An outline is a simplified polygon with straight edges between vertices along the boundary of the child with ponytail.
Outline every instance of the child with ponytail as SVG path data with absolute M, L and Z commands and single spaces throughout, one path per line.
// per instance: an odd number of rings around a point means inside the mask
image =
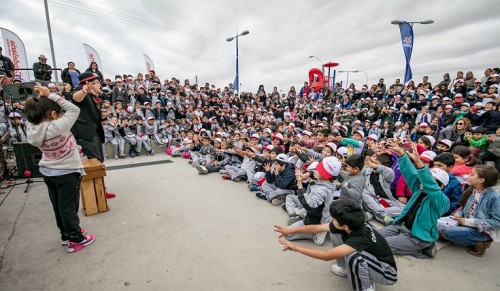
M 28 121 L 27 130 L 27 139 L 29 143 L 39 148 L 42 152 L 42 157 L 39 163 L 39 171 L 43 175 L 56 218 L 56 222 L 61 234 L 62 245 L 67 245 L 67 251 L 71 253 L 80 250 L 95 241 L 94 235 L 85 235 L 84 229 L 80 227 L 80 222 L 77 212 L 79 208 L 79 195 L 81 176 L 85 174 L 76 141 L 70 130 L 77 119 L 79 114 L 79 108 L 56 93 L 51 93 L 47 87 L 35 86 L 35 92 L 40 96 L 27 98 L 24 111 Z

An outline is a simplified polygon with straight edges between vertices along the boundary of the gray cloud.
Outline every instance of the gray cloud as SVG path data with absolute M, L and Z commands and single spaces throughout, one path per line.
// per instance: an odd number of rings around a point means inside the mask
M 243 90 L 254 91 L 260 83 L 270 90 L 274 85 L 287 92 L 291 85 L 300 87 L 310 68 L 319 66 L 319 61 L 307 57 L 313 54 L 325 62 L 331 61 L 340 62 L 339 70 L 363 70 L 369 75 L 369 83 L 374 83 L 382 76 L 389 84 L 396 78 L 403 78 L 405 61 L 401 45 L 398 27 L 390 24 L 393 19 L 415 20 L 432 19 L 436 22 L 431 25 L 414 25 L 415 43 L 412 61 L 414 79 L 419 82 L 423 75 L 429 75 L 432 82 L 437 83 L 447 71 L 454 77 L 457 70 L 470 71 L 481 77 L 485 67 L 499 66 L 500 53 L 498 49 L 500 21 L 496 1 L 409 1 L 261 1 L 231 1 L 227 0 L 205 1 L 139 1 L 125 0 L 118 2 L 104 1 L 94 2 L 90 7 L 78 1 L 50 0 L 49 5 L 58 66 L 64 68 L 68 60 L 75 61 L 81 70 L 87 68 L 82 42 L 92 46 L 100 53 L 105 76 L 112 77 L 116 74 L 144 72 L 143 52 L 151 57 L 160 76 L 164 78 L 188 78 L 193 82 L 196 74 L 200 83 L 211 82 L 223 87 L 234 80 L 235 42 L 227 43 L 225 39 L 240 30 L 249 30 L 250 34 L 240 39 L 240 75 Z M 43 4 L 39 1 L 17 0 L 13 10 L 11 2 L 0 2 L 0 17 L 2 26 L 18 34 L 25 43 L 30 64 L 34 62 L 39 53 L 50 54 Z M 355 82 L 358 86 L 366 82 L 365 74 L 349 74 L 349 82 Z M 338 74 L 336 79 L 345 81 L 347 74 Z

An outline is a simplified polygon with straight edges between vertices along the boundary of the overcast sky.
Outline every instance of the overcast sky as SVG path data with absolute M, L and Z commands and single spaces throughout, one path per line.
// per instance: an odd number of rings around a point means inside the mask
M 256 91 L 259 84 L 264 84 L 268 92 L 275 86 L 287 93 L 291 85 L 301 88 L 302 82 L 307 81 L 309 68 L 320 67 L 320 61 L 308 57 L 313 54 L 323 62 L 339 62 L 338 70 L 363 70 L 368 75 L 370 84 L 375 84 L 382 76 L 389 85 L 397 78 L 404 79 L 405 60 L 398 27 L 389 23 L 396 18 L 409 21 L 434 20 L 435 24 L 414 26 L 414 46 L 412 59 L 413 79 L 420 83 L 423 75 L 428 75 L 433 83 L 440 81 L 444 73 L 449 72 L 453 79 L 458 70 L 473 72 L 476 77 L 482 77 L 485 67 L 500 67 L 500 18 L 498 1 L 442 1 L 436 0 L 406 1 L 327 1 L 289 1 L 260 0 L 246 1 L 224 0 L 203 1 L 187 0 L 180 1 L 126 0 L 116 1 L 48 0 L 57 65 L 64 69 L 68 61 L 74 61 L 78 69 L 85 70 L 88 66 L 82 43 L 91 45 L 101 56 L 104 76 L 112 78 L 116 74 L 145 72 L 143 52 L 151 57 L 158 75 L 163 79 L 168 78 L 189 79 L 193 84 L 197 75 L 199 84 L 210 82 L 221 88 L 234 80 L 235 72 L 235 41 L 228 43 L 225 39 L 247 29 L 251 33 L 240 38 L 240 79 L 242 91 Z M 29 65 L 36 61 L 39 54 L 45 54 L 52 65 L 43 0 L 0 1 L 0 26 L 15 32 L 25 43 Z M 348 83 L 355 82 L 358 87 L 367 82 L 364 73 L 350 73 Z M 346 81 L 346 74 L 337 73 L 337 81 Z

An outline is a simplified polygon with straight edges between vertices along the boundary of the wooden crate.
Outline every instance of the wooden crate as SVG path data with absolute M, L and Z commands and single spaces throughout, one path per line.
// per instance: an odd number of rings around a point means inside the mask
M 84 170 L 87 174 L 82 177 L 80 190 L 82 202 L 82 211 L 86 217 L 87 216 L 109 211 L 107 203 L 104 179 L 106 175 L 105 166 L 98 159 L 90 159 L 84 163 Z

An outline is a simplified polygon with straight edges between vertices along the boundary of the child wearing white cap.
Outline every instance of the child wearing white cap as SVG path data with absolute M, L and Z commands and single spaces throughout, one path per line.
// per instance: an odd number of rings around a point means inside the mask
M 297 184 L 295 174 L 295 166 L 293 163 L 289 163 L 287 154 L 279 154 L 274 161 L 274 168 L 271 172 L 271 165 L 268 163 L 264 164 L 266 176 L 266 182 L 261 186 L 262 192 L 256 192 L 256 197 L 270 201 L 273 205 L 278 206 L 285 202 L 285 197 L 290 194 L 294 194 L 297 188 Z
M 307 190 L 303 188 L 301 172 L 296 173 L 297 183 L 297 188 L 296 195 L 288 195 L 286 198 L 286 209 L 289 214 L 289 222 L 290 228 L 295 228 L 307 225 L 328 223 L 332 220 L 329 214 L 328 207 L 333 200 L 333 194 L 335 190 L 335 185 L 329 181 L 339 175 L 343 164 L 335 157 L 326 157 L 313 168 L 307 169 L 313 172 L 314 181 L 307 184 Z M 316 245 L 322 245 L 325 240 L 327 232 L 322 232 L 315 234 L 292 234 L 285 237 L 289 240 L 312 239 Z M 297 214 L 299 210 L 305 212 L 305 216 L 303 219 Z M 292 219 L 296 220 L 292 225 Z

